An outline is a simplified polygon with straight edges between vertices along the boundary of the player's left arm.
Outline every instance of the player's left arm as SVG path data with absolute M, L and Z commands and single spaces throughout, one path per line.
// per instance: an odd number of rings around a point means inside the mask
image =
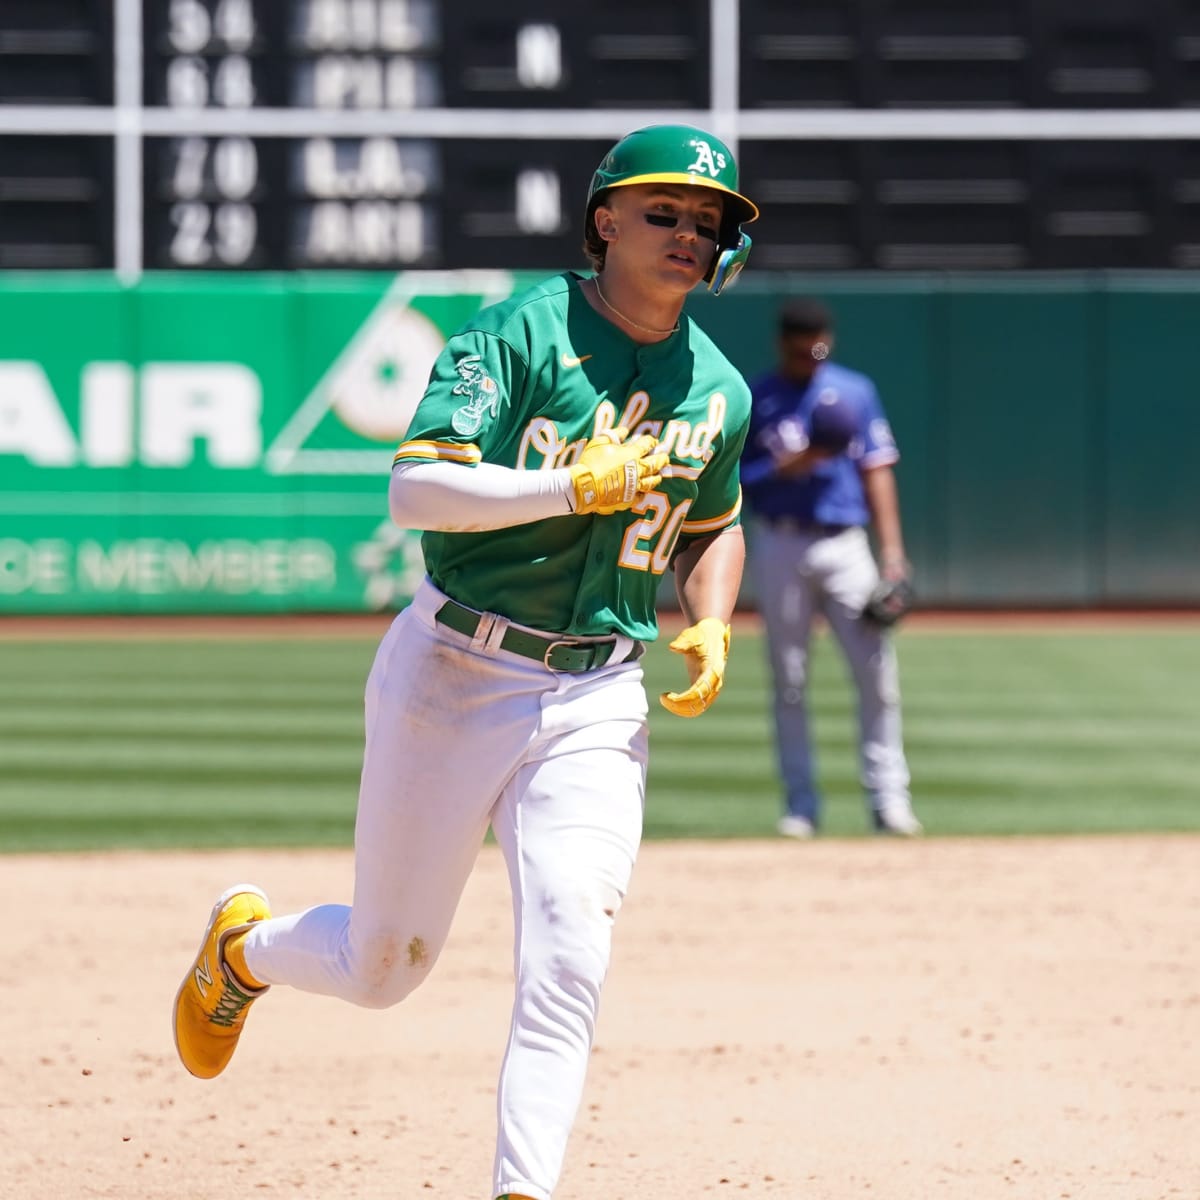
M 693 540 L 675 556 L 674 565 L 678 598 L 688 626 L 669 644 L 671 650 L 684 656 L 690 684 L 686 690 L 662 693 L 659 701 L 674 715 L 694 718 L 710 707 L 723 687 L 731 634 L 730 621 L 737 599 L 745 558 L 744 536 L 740 525 L 734 525 L 718 533 Z
M 661 693 L 659 702 L 676 716 L 697 717 L 711 706 L 723 686 L 731 636 L 730 621 L 739 593 L 745 559 L 745 541 L 740 523 L 741 495 L 738 467 L 747 434 L 749 406 L 748 391 L 739 413 L 714 443 L 714 454 L 699 478 L 697 498 L 683 525 L 683 533 L 673 559 L 677 594 L 687 626 L 670 644 L 671 650 L 684 656 L 691 686 L 682 691 Z
M 694 540 L 677 554 L 673 563 L 677 594 L 685 620 L 690 624 L 714 616 L 727 625 L 735 609 L 745 563 L 745 542 L 741 525 L 735 525 L 716 534 Z
M 893 466 L 899 459 L 899 451 L 894 436 L 877 391 L 872 383 L 864 379 L 864 388 L 862 398 L 865 418 L 861 438 L 854 446 L 852 456 L 856 460 L 879 551 L 881 573 L 884 579 L 892 582 L 907 579 L 910 573 L 903 537 L 898 493 Z
M 910 569 L 905 550 L 897 486 L 892 465 L 881 465 L 862 470 L 861 475 L 866 499 L 878 543 L 881 575 L 891 581 L 907 578 Z

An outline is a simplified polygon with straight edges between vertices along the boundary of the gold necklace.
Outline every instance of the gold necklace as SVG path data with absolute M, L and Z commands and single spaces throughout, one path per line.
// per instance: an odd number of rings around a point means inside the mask
M 593 276 L 592 280 L 599 299 L 609 310 L 627 324 L 640 331 L 659 336 L 669 335 L 679 331 L 680 327 L 679 321 L 670 329 L 656 329 L 642 325 L 629 318 L 614 307 L 603 294 L 599 284 L 598 277 Z

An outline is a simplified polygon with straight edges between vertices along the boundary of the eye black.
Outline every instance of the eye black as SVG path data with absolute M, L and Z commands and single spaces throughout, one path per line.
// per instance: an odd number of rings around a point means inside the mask
M 697 235 L 705 238 L 709 240 L 716 241 L 718 236 L 716 228 L 697 224 L 696 229 Z
M 645 213 L 646 222 L 652 225 L 668 228 L 674 228 L 678 223 L 678 219 L 676 216 L 656 213 Z

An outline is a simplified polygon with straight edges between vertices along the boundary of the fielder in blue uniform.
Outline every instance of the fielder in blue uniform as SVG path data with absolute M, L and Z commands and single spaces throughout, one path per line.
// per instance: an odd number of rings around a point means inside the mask
M 751 419 L 741 465 L 744 500 L 751 514 L 749 560 L 765 625 L 772 672 L 779 766 L 786 790 L 786 807 L 777 827 L 781 835 L 810 838 L 819 826 L 820 806 L 806 700 L 812 626 L 818 613 L 824 617 L 846 656 L 858 695 L 860 775 L 876 831 L 910 837 L 923 832 L 912 808 L 909 771 L 903 748 L 897 659 L 887 631 L 861 615 L 878 579 L 908 579 L 910 569 L 905 553 L 893 466 L 900 456 L 875 386 L 867 376 L 831 362 L 834 318 L 823 304 L 805 298 L 785 305 L 779 321 L 777 367 L 753 382 Z M 876 564 L 867 528 L 873 527 L 880 554 Z

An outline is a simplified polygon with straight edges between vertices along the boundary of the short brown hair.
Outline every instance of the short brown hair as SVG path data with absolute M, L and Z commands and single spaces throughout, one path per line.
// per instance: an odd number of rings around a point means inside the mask
M 604 193 L 598 193 L 589 204 L 586 212 L 584 236 L 582 248 L 594 272 L 598 273 L 603 270 L 606 261 L 607 243 L 599 234 L 595 222 L 595 212 L 604 199 Z

